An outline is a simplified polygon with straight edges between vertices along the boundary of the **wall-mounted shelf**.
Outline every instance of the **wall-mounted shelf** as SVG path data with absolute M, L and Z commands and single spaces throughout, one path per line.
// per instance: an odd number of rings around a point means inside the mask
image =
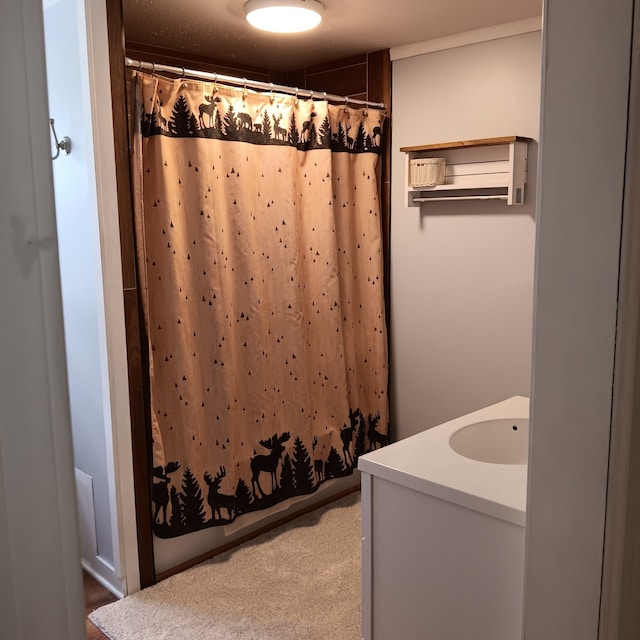
M 408 199 L 408 206 L 420 206 L 424 203 L 432 201 L 485 200 L 490 199 L 505 200 L 508 205 L 521 205 L 524 201 L 524 189 L 527 179 L 527 157 L 529 138 L 517 136 L 501 137 L 406 147 L 400 149 L 406 156 L 406 168 Z M 444 157 L 446 164 L 444 184 L 428 187 L 421 186 L 413 187 L 410 180 L 410 162 L 414 159 Z

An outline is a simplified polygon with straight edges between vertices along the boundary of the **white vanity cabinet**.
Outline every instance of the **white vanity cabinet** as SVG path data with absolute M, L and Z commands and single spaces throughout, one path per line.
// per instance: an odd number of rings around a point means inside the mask
M 361 457 L 359 461 L 362 487 L 362 550 L 363 568 L 362 637 L 366 640 L 517 640 L 521 633 L 524 562 L 524 530 L 526 495 L 526 464 L 508 465 L 477 462 L 456 454 L 449 446 L 450 435 L 461 427 L 478 421 L 528 416 L 528 398 L 516 397 L 426 431 Z

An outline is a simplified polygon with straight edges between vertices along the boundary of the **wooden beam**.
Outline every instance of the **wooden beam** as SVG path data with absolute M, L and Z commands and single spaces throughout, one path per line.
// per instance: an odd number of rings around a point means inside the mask
M 146 339 L 142 334 L 142 327 L 136 277 L 135 246 L 127 117 L 123 12 L 121 0 L 106 0 L 113 117 L 114 140 L 122 264 L 129 385 L 137 536 L 141 588 L 156 584 L 153 548 L 151 490 L 151 451 L 150 418 L 147 400 L 148 396 L 148 365 L 145 369 Z

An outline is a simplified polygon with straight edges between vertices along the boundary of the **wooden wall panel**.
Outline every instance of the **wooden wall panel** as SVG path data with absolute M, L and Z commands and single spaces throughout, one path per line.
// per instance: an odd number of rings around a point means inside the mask
M 289 73 L 288 84 L 292 84 L 291 80 L 295 78 L 296 82 L 293 86 L 351 97 L 366 96 L 367 92 L 367 55 L 362 55 L 310 67 Z
M 133 42 L 126 40 L 125 45 L 126 55 L 133 59 L 188 68 L 201 71 L 251 79 L 263 82 L 270 82 L 279 83 L 286 78 L 286 73 L 274 71 L 265 68 L 256 67 L 245 65 L 235 65 L 204 56 L 182 52 L 148 44 Z
M 120 233 L 128 369 L 132 446 L 138 551 L 141 588 L 147 587 L 155 583 L 151 513 L 151 486 L 150 424 L 146 389 L 148 373 L 143 347 L 146 343 L 141 333 L 140 312 L 136 279 L 135 248 L 131 192 L 131 180 L 127 117 L 124 57 L 124 33 L 121 0 L 106 0 L 107 13 L 116 171 Z

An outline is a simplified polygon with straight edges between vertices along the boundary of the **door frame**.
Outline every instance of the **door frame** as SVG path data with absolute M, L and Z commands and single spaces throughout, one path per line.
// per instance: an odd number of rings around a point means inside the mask
M 617 333 L 611 441 L 600 623 L 600 640 L 633 640 L 640 637 L 640 610 L 637 605 L 640 598 L 640 469 L 640 338 L 640 185 L 637 180 L 640 170 L 640 17 L 637 0 L 634 4 L 634 32 L 632 45 L 627 146 L 619 295 L 619 312 Z
M 144 364 L 148 361 L 147 344 L 141 319 L 141 303 L 137 286 L 135 257 L 127 108 L 125 70 L 124 25 L 122 0 L 105 0 L 108 39 L 115 164 L 117 188 L 117 201 L 122 273 L 122 291 L 124 306 L 131 429 L 131 447 L 140 588 L 151 586 L 156 582 L 153 546 L 151 489 L 152 475 L 151 429 L 148 407 L 148 377 L 143 376 Z

